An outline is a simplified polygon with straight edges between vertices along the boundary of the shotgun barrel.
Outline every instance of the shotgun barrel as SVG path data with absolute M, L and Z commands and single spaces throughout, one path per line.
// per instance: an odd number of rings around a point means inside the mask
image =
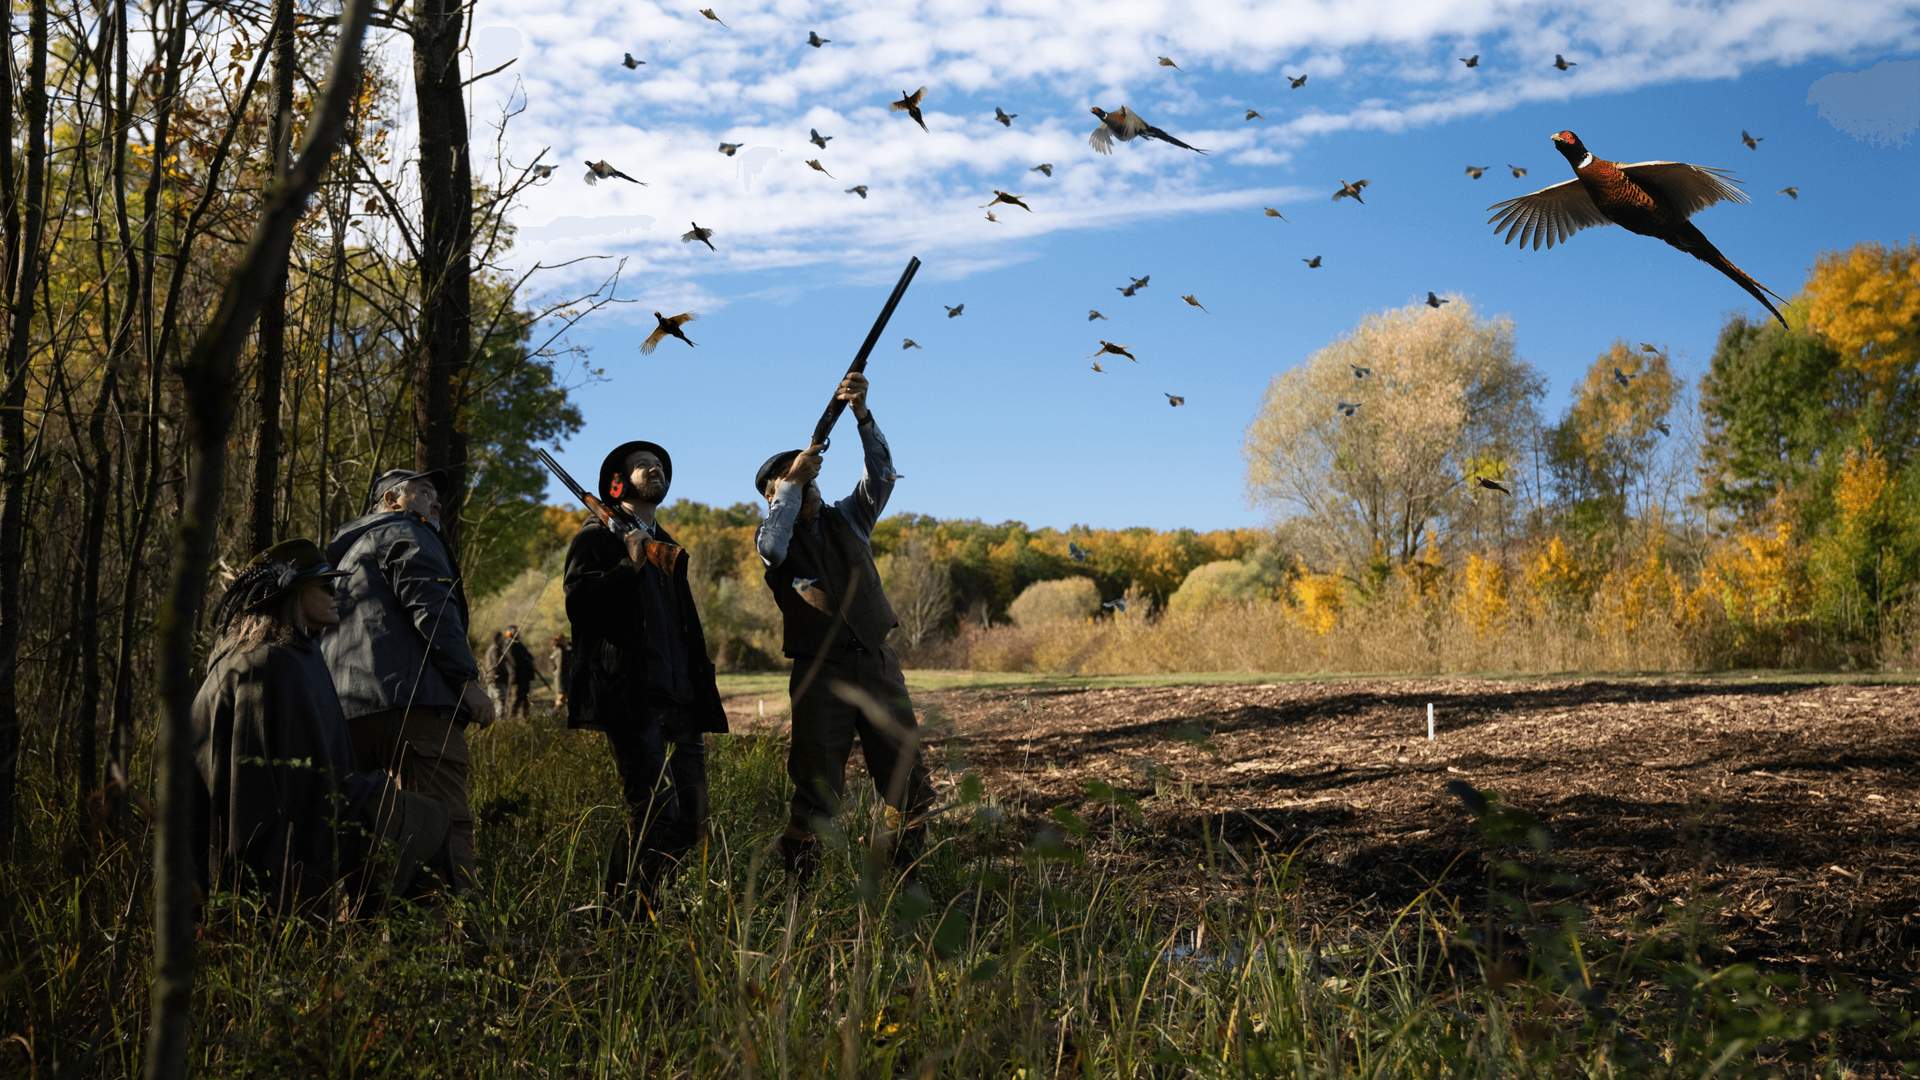
M 909 261 L 847 371 L 850 374 L 864 371 L 871 353 L 920 265 L 918 257 L 910 257 Z M 812 444 L 820 446 L 823 451 L 830 445 L 831 430 L 848 404 L 837 397 L 837 385 L 836 395 L 832 398 L 813 430 Z
M 558 479 L 608 528 L 616 535 L 622 535 L 636 527 L 623 510 L 609 506 L 593 494 L 582 487 L 544 448 L 534 447 L 535 453 L 543 465 Z

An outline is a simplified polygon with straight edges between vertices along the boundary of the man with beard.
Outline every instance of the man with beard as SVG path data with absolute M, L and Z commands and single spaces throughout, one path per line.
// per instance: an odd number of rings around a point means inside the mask
M 608 896 L 638 901 L 650 909 L 658 902 L 658 889 L 684 854 L 700 842 L 708 809 L 704 735 L 727 731 L 727 723 L 688 579 L 688 555 L 655 518 L 672 480 L 672 460 L 663 446 L 636 439 L 609 452 L 595 482 L 599 498 L 615 515 L 619 530 L 590 519 L 569 544 L 564 577 L 566 606 L 577 650 L 565 689 L 569 727 L 602 730 L 607 736 L 629 810 L 628 836 L 609 861 Z
M 441 473 L 394 469 L 379 475 L 371 488 L 367 514 L 343 526 L 328 545 L 327 559 L 347 573 L 338 586 L 341 624 L 320 640 L 350 730 L 357 766 L 389 770 L 401 787 L 444 803 L 451 817 L 450 847 L 456 888 L 472 887 L 475 877 L 474 820 L 467 791 L 470 765 L 465 725 L 491 723 L 496 711 L 481 683 L 479 665 L 468 642 L 468 609 L 457 566 L 439 530 Z
M 789 823 L 779 845 L 788 870 L 805 879 L 818 862 L 818 829 L 837 815 L 844 794 L 846 765 L 857 734 L 872 782 L 889 809 L 889 843 L 896 866 L 910 866 L 918 856 L 932 793 L 919 750 L 915 718 L 899 660 L 885 640 L 897 620 L 882 590 L 871 547 L 871 535 L 896 481 L 888 446 L 866 405 L 868 381 L 863 373 L 849 373 L 836 392 L 855 415 L 864 453 L 864 474 L 851 495 L 826 505 L 816 484 L 822 447 L 773 454 L 758 470 L 754 482 L 770 508 L 756 535 L 756 546 L 767 568 L 765 578 L 784 617 L 783 651 L 793 662 L 790 681 L 792 736 L 787 768 L 794 786 Z

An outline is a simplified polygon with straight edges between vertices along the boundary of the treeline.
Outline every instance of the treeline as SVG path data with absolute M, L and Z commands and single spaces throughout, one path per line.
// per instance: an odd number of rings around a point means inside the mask
M 1822 257 L 1788 311 L 1794 330 L 1737 317 L 1726 324 L 1697 386 L 1678 374 L 1660 343 L 1619 340 L 1593 361 L 1558 420 L 1540 415 L 1545 379 L 1514 352 L 1510 323 L 1480 317 L 1464 302 L 1383 312 L 1275 379 L 1246 434 L 1249 490 L 1276 511 L 1276 527 L 1215 532 L 1067 529 L 895 516 L 880 523 L 874 542 L 901 623 L 897 643 L 917 662 L 942 666 L 1084 672 L 1207 670 L 1439 670 L 1904 665 L 1920 660 L 1920 248 L 1868 244 Z M 724 666 L 756 669 L 776 661 L 779 625 L 751 543 L 760 508 L 679 503 L 663 516 L 690 548 L 711 643 Z M 519 622 L 536 634 L 564 632 L 558 554 L 578 515 L 553 507 L 548 531 L 528 546 L 529 571 L 483 606 L 477 624 Z

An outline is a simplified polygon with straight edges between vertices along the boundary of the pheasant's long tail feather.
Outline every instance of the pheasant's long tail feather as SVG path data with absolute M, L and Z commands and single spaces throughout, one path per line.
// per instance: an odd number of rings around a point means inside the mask
M 1783 327 L 1788 327 L 1787 321 L 1768 296 L 1786 303 L 1786 298 L 1763 285 L 1736 265 L 1723 254 L 1695 228 L 1690 228 L 1692 235 L 1686 238 L 1687 242 L 1674 245 L 1712 266 L 1739 285 L 1765 307 Z

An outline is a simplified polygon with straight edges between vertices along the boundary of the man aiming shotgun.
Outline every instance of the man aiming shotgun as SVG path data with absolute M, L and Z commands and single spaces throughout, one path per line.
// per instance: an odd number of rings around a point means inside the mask
M 756 471 L 755 486 L 770 508 L 756 534 L 756 547 L 767 568 L 765 578 L 783 617 L 783 651 L 793 662 L 790 684 L 792 729 L 788 771 L 793 784 L 789 823 L 779 844 L 787 869 L 804 880 L 818 864 L 818 830 L 837 815 L 844 792 L 846 763 L 857 734 L 873 784 L 889 808 L 892 854 L 896 865 L 909 866 L 919 855 L 932 791 L 920 754 L 914 714 L 898 659 L 885 640 L 897 620 L 883 592 L 871 548 L 871 534 L 884 509 L 896 479 L 889 448 L 867 405 L 869 382 L 864 372 L 866 358 L 919 264 L 912 259 L 848 373 L 842 378 L 808 448 L 773 454 Z M 850 495 L 829 505 L 815 483 L 834 421 L 847 408 L 854 413 L 864 455 L 863 476 Z

